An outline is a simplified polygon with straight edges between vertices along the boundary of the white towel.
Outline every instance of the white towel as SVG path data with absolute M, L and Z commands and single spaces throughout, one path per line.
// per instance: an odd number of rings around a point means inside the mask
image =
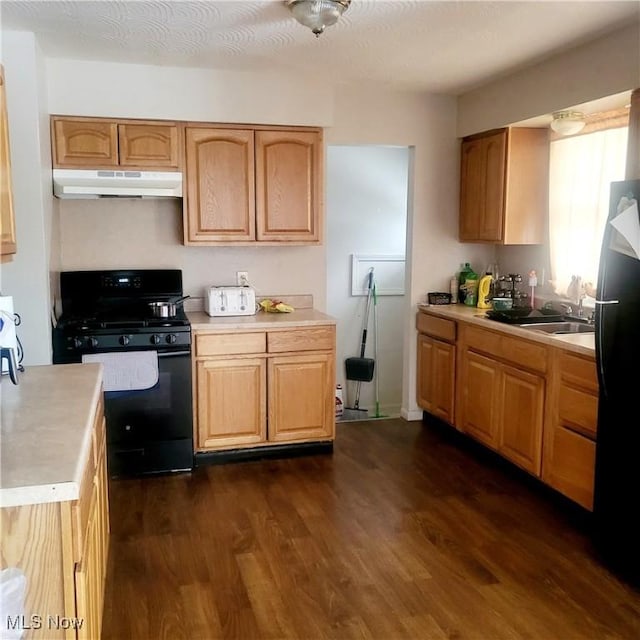
M 82 356 L 82 363 L 102 363 L 104 367 L 104 377 L 103 381 L 104 391 L 123 391 L 148 389 L 156 385 L 159 378 L 157 351 L 130 351 L 118 353 L 86 354 Z

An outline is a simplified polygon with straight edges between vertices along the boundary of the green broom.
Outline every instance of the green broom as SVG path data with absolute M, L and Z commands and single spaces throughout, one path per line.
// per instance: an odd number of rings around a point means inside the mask
M 378 386 L 379 370 L 380 370 L 379 366 L 377 350 L 378 333 L 377 320 L 377 296 L 375 280 L 373 281 L 373 305 L 374 309 L 373 314 L 374 318 L 374 360 L 377 364 L 375 371 L 375 418 L 388 417 L 380 414 L 379 401 L 379 390 Z

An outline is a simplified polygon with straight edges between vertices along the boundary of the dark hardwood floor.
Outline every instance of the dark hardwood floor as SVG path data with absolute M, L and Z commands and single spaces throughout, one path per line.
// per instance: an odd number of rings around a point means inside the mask
M 552 640 L 640 638 L 640 593 L 612 574 L 599 561 L 588 538 L 589 517 L 485 451 L 440 426 L 392 419 L 338 424 L 334 454 L 204 467 L 191 474 L 111 481 L 111 537 L 103 631 L 104 640 L 118 639 L 325 638 L 515 639 Z

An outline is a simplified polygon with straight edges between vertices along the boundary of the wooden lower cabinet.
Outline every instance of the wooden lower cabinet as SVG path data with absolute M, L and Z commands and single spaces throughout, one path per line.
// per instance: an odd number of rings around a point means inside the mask
M 104 415 L 101 400 L 95 414 L 90 450 L 85 464 L 78 500 L 46 503 L 0 508 L 0 531 L 2 542 L 0 557 L 0 567 L 16 567 L 25 573 L 26 584 L 24 621 L 16 619 L 19 612 L 8 612 L 17 628 L 23 629 L 22 640 L 37 640 L 42 637 L 51 640 L 100 640 L 109 542 L 109 528 L 108 485 Z M 39 620 L 40 627 L 33 623 Z
M 536 475 L 540 476 L 545 394 L 545 382 L 542 377 L 508 366 L 502 365 L 502 380 L 501 415 L 498 447 L 498 451 L 521 467 Z
M 417 404 L 426 411 L 451 424 L 454 420 L 455 376 L 455 345 L 444 342 L 423 334 L 418 334 Z
M 544 378 L 515 368 L 468 349 L 461 362 L 461 388 L 460 429 L 498 452 L 519 466 L 535 475 L 540 476 L 545 385 Z
M 484 327 L 457 317 L 453 320 L 437 313 L 419 312 L 416 324 L 418 331 L 417 354 L 417 404 L 425 410 L 441 418 L 535 476 L 567 497 L 589 510 L 593 508 L 594 471 L 597 433 L 598 384 L 594 357 L 517 336 L 512 331 L 503 332 L 497 327 Z M 455 395 L 455 413 L 450 405 Z
M 195 438 L 197 451 L 210 451 L 310 441 L 326 441 L 335 438 L 335 327 L 328 326 L 285 331 L 254 331 L 231 333 L 195 332 L 196 347 L 194 364 L 195 378 Z
M 595 363 L 593 359 L 554 349 L 551 377 L 553 382 L 546 414 L 544 451 L 542 480 L 561 493 L 589 510 L 593 510 L 593 501 L 597 424 L 598 386 Z
M 85 543 L 81 561 L 76 565 L 75 576 L 76 606 L 76 617 L 84 622 L 78 630 L 78 639 L 94 640 L 100 637 L 101 632 L 107 562 L 109 528 L 108 519 L 108 480 L 106 462 L 104 451 L 99 460 L 94 482 L 88 521 L 86 528 Z
M 462 431 L 466 432 L 490 447 L 497 449 L 499 440 L 501 387 L 500 364 L 492 359 L 468 350 L 461 364 L 461 406 L 459 414 L 460 418 L 459 426 Z
M 269 425 L 268 440 L 274 442 L 282 442 L 313 439 L 329 439 L 333 437 L 335 414 L 335 401 L 334 388 L 335 372 L 334 359 L 332 354 L 315 354 L 273 357 L 269 361 Z
M 233 447 L 243 445 L 253 445 L 266 441 L 266 358 L 237 358 L 235 359 L 219 359 L 198 361 L 196 366 L 198 443 L 199 448 L 208 448 Z

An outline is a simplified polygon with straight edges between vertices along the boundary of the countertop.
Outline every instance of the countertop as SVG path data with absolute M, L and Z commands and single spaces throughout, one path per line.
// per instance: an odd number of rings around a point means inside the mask
M 488 319 L 484 310 L 459 304 L 445 305 L 437 305 L 419 304 L 417 309 L 444 318 L 467 322 L 484 328 L 527 339 L 554 347 L 560 348 L 590 357 L 595 358 L 595 333 L 569 334 L 550 334 Z
M 193 331 L 212 330 L 241 330 L 254 329 L 267 330 L 277 328 L 289 328 L 326 325 L 336 325 L 336 319 L 328 315 L 311 308 L 301 308 L 289 313 L 269 313 L 262 311 L 250 316 L 232 316 L 212 317 L 202 311 L 186 312 Z
M 3 375 L 0 387 L 1 448 L 0 459 L 0 506 L 5 507 L 73 500 L 78 499 L 83 470 L 90 454 L 93 425 L 97 403 L 102 392 L 103 368 L 102 364 L 70 364 L 27 367 L 20 375 L 18 386 L 14 385 Z

